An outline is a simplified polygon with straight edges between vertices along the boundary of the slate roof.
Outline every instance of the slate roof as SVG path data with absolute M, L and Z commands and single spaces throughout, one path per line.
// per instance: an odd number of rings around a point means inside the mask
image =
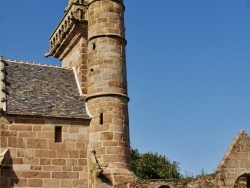
M 9 114 L 32 115 L 52 117 L 74 118 L 89 119 L 85 106 L 85 97 L 80 95 L 73 70 L 65 69 L 57 67 L 42 66 L 35 64 L 28 64 L 20 62 L 15 62 L 8 60 L 4 60 L 5 67 L 6 99 L 6 113 Z

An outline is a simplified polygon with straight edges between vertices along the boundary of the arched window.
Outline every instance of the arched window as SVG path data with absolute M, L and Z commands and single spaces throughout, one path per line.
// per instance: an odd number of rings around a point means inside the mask
M 250 186 L 250 174 L 246 173 L 244 174 L 243 174 L 237 178 L 237 179 L 234 185 L 234 188 L 238 188 L 243 187 L 249 188 Z
M 163 185 L 158 188 L 170 188 L 170 187 L 166 185 Z

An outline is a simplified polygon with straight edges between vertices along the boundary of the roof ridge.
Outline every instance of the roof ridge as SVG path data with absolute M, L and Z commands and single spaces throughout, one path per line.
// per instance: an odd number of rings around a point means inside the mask
M 60 68 L 63 69 L 68 69 L 60 66 L 48 64 L 37 63 L 35 62 L 22 61 L 7 59 L 2 59 L 3 61 L 7 61 L 13 63 L 25 64 L 38 66 L 45 67 L 59 68 L 60 70 Z

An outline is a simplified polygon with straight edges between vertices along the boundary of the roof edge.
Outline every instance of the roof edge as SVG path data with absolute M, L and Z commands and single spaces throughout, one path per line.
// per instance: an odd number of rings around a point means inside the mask
M 218 172 L 221 167 L 222 169 L 224 165 L 227 158 L 229 157 L 233 150 L 236 143 L 244 136 L 248 136 L 247 132 L 243 129 L 242 128 L 233 140 L 230 145 L 223 157 L 218 166 L 216 169 L 216 172 Z

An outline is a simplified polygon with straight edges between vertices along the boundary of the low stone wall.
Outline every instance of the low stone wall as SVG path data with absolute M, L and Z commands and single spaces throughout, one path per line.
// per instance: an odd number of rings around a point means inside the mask
M 129 188 L 215 188 L 215 178 L 214 174 L 210 175 L 206 175 L 195 178 L 191 178 L 178 180 L 139 180 L 136 182 L 132 184 L 130 184 Z

